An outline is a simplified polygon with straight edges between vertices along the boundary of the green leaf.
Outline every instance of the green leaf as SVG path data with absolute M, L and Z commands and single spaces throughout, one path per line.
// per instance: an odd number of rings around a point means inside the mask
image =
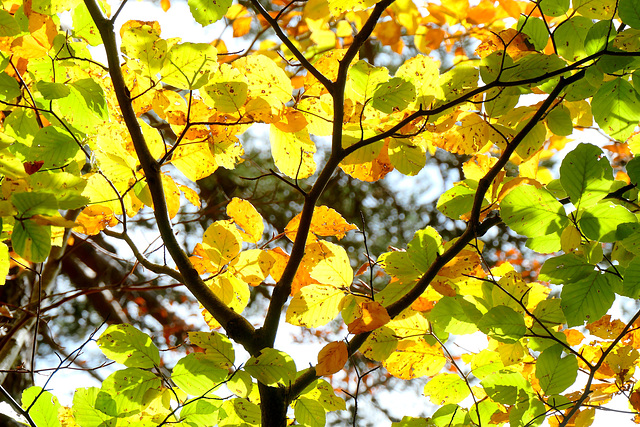
M 36 85 L 38 90 L 45 99 L 50 100 L 63 98 L 69 95 L 71 92 L 70 88 L 66 85 L 62 83 L 51 82 L 43 81 L 39 81 Z
M 68 172 L 56 171 L 41 171 L 30 176 L 29 181 L 34 191 L 39 191 L 54 194 L 57 200 L 58 208 L 66 210 L 69 209 L 76 209 L 85 206 L 90 200 L 86 197 L 82 196 L 82 192 L 88 183 L 81 177 Z
M 251 425 L 259 425 L 261 416 L 260 407 L 256 404 L 244 399 L 237 398 L 228 400 L 223 404 L 222 408 L 226 413 L 226 417 L 220 420 L 219 427 L 227 426 L 234 426 L 232 427 Z
M 537 359 L 535 375 L 539 379 L 541 387 L 546 395 L 558 394 L 562 392 L 572 385 L 573 385 L 577 377 L 578 365 L 576 357 L 572 354 L 562 357 L 563 347 L 559 344 L 551 347 L 543 351 Z
M 218 67 L 217 62 L 217 51 L 215 47 L 206 43 L 182 43 L 174 45 L 169 51 L 168 57 L 161 72 L 163 82 L 181 89 L 198 89 L 208 82 L 210 73 L 216 71 Z
M 313 427 L 324 427 L 326 422 L 326 414 L 324 409 L 320 403 L 312 399 L 301 397 L 294 402 L 294 412 L 297 423 L 304 426 Z
M 28 153 L 28 160 L 33 160 L 44 161 L 43 168 L 48 169 L 61 168 L 67 165 L 70 161 L 79 151 L 79 146 L 71 136 L 65 131 L 51 126 L 47 126 L 37 132 L 34 138 L 33 143 Z
M 429 427 L 436 426 L 429 419 L 423 418 L 417 418 L 406 416 L 404 416 L 401 421 L 391 423 L 391 427 Z
M 401 78 L 395 77 L 387 81 L 377 85 L 373 94 L 372 105 L 375 108 L 387 114 L 391 114 L 395 111 L 403 110 L 415 99 L 416 91 L 413 84 Z
M 71 89 L 71 93 L 66 97 L 55 100 L 54 105 L 54 111 L 61 113 L 70 124 L 86 133 L 94 134 L 97 127 L 102 125 L 108 118 L 108 111 L 105 94 L 100 85 L 90 78 L 86 78 L 66 85 Z
M 409 254 L 404 251 L 395 251 L 382 254 L 379 258 L 378 261 L 387 274 L 397 277 L 403 283 L 409 283 L 421 276 L 422 272 L 416 268 Z
M 235 359 L 235 355 L 232 342 L 227 337 L 217 332 L 214 331 L 209 333 L 205 332 L 189 332 L 188 335 L 191 342 L 193 344 L 204 349 L 208 358 L 212 361 L 219 363 L 220 368 L 226 369 L 231 367 Z
M 540 0 L 538 4 L 544 15 L 551 16 L 555 17 L 560 16 L 566 12 L 569 8 L 570 2 L 569 0 Z
M 231 5 L 233 0 L 217 0 L 213 1 L 209 0 L 188 0 L 188 4 L 192 15 L 194 18 L 200 25 L 205 26 L 215 23 L 223 17 Z
M 564 158 L 560 170 L 560 181 L 571 201 L 577 209 L 583 208 L 587 208 L 594 205 L 609 193 L 613 180 L 613 170 L 609 161 L 604 155 L 602 151 L 599 147 L 589 144 L 583 144 L 579 145 Z
M 509 414 L 510 427 L 539 427 L 545 420 L 546 409 L 544 404 L 536 397 L 516 403 L 516 405 L 510 409 Z
M 573 283 L 594 272 L 594 266 L 589 263 L 583 258 L 575 254 L 571 253 L 547 259 L 542 268 L 539 275 L 539 280 L 548 281 L 555 284 Z
M 97 343 L 103 353 L 108 358 L 129 367 L 145 368 L 149 369 L 159 365 L 160 361 L 158 348 L 153 343 L 150 337 L 129 324 L 122 324 L 118 325 L 112 325 L 108 327 L 98 340 Z
M 467 409 L 454 404 L 449 404 L 441 407 L 435 412 L 431 418 L 431 422 L 438 427 L 450 427 L 469 426 L 470 422 Z
M 442 373 L 432 378 L 424 387 L 424 395 L 430 398 L 431 402 L 435 405 L 441 406 L 445 404 L 454 403 L 459 403 L 467 397 L 470 393 L 469 388 L 463 379 L 458 374 Z
M 627 81 L 621 78 L 617 78 L 603 84 L 596 94 L 593 97 L 591 104 L 594 118 L 598 125 L 610 136 L 616 139 L 624 141 L 630 136 L 640 119 L 640 101 L 637 93 L 631 84 Z
M 388 150 L 389 158 L 394 167 L 402 174 L 410 176 L 415 176 L 423 169 L 426 163 L 426 149 L 421 145 L 415 145 L 408 142 L 404 139 L 390 138 Z
M 121 51 L 125 54 L 128 59 L 127 63 L 129 67 L 152 81 L 157 81 L 157 74 L 162 68 L 166 62 L 168 46 L 167 41 L 161 38 L 159 27 L 147 22 L 133 21 L 122 33 Z
M 424 228 L 426 229 L 416 231 L 413 238 L 407 247 L 407 254 L 417 270 L 422 273 L 426 272 L 438 255 L 443 252 L 442 242 L 442 238 L 435 229 L 431 227 Z
M 640 29 L 640 0 L 620 0 L 618 4 L 618 14 L 621 21 L 631 27 L 635 29 Z
M 437 209 L 451 219 L 458 220 L 462 215 L 470 212 L 472 208 L 476 192 L 477 182 L 473 181 L 473 186 L 467 185 L 472 183 L 469 179 L 458 183 L 441 195 L 437 204 Z M 488 205 L 488 201 L 484 198 L 483 202 L 483 206 Z
M 47 391 L 43 391 L 42 387 L 33 386 L 28 388 L 23 392 L 21 401 L 23 409 L 31 407 L 28 413 L 30 417 L 38 427 L 56 427 L 61 425 L 58 416 L 58 411 L 62 408 L 57 398 Z
M 10 201 L 19 213 L 19 216 L 23 218 L 35 215 L 48 215 L 50 216 L 58 214 L 58 204 L 56 198 L 53 194 L 44 192 L 37 192 L 25 192 L 21 193 L 15 192 L 11 194 Z
M 113 373 L 103 381 L 101 391 L 96 398 L 96 407 L 104 410 L 110 415 L 120 417 L 124 415 L 132 415 L 143 411 L 159 393 L 161 388 L 161 379 L 154 373 L 137 368 L 127 368 Z
M 217 425 L 222 415 L 224 417 L 224 411 L 220 411 L 222 404 L 222 400 L 206 399 L 194 399 L 186 402 L 180 411 L 180 421 L 188 425 L 203 426 L 212 426 Z
M 320 378 L 316 380 L 301 393 L 301 397 L 306 397 L 319 402 L 326 411 L 346 410 L 346 404 L 344 400 L 336 395 L 332 386 L 325 379 Z M 300 374 L 305 371 L 301 371 Z
M 73 399 L 73 411 L 75 420 L 81 427 L 115 427 L 118 419 L 103 412 L 96 407 L 96 402 L 100 389 L 96 387 L 91 388 L 80 388 L 76 389 Z
M 179 360 L 173 369 L 171 379 L 184 391 L 190 395 L 197 396 L 201 396 L 211 392 L 228 376 L 228 370 L 219 367 L 219 363 L 213 358 L 201 353 L 191 353 Z
M 636 216 L 624 207 L 616 204 L 610 201 L 604 201 L 583 211 L 578 221 L 581 231 L 590 239 L 602 242 L 612 242 L 622 239 L 627 236 L 626 227 L 637 223 L 638 221 Z
M 14 226 L 13 232 L 11 236 L 11 240 L 13 248 L 20 256 L 32 262 L 36 263 L 45 261 L 49 254 L 51 249 L 51 226 L 41 226 L 30 220 L 18 220 Z
M 565 108 L 558 106 L 552 110 L 547 114 L 546 121 L 547 125 L 552 132 L 557 135 L 563 136 L 567 136 L 573 133 L 573 124 L 571 116 L 569 111 Z
M 592 55 L 605 50 L 609 43 L 615 38 L 616 32 L 610 21 L 599 21 L 592 26 L 588 31 L 584 43 L 586 55 Z
M 496 306 L 491 309 L 482 317 L 478 323 L 478 327 L 481 331 L 500 342 L 511 343 L 515 342 L 522 338 L 526 332 L 526 327 L 522 316 L 512 309 L 506 306 Z
M 7 11 L 3 9 L 0 9 L 0 37 L 9 37 L 17 35 L 21 32 L 20 27 L 18 23 L 14 17 Z
M 628 297 L 635 299 L 640 298 L 640 257 L 636 257 L 631 260 L 624 273 L 623 286 L 621 294 Z
M 557 298 L 540 301 L 533 312 L 533 317 L 541 322 L 548 327 L 562 324 L 566 322 L 565 316 L 561 306 L 561 300 Z M 535 325 L 538 322 L 534 322 Z
M 18 83 L 15 79 L 4 72 L 0 72 L 0 101 L 12 101 L 17 97 L 21 95 L 20 87 Z M 2 9 L 1 12 L 5 12 Z
M 364 60 L 360 60 L 350 67 L 349 72 L 349 79 L 347 83 L 347 87 L 346 94 L 356 98 L 363 103 L 373 97 L 374 93 L 380 85 L 389 80 L 388 70 L 384 67 L 374 67 Z
M 295 363 L 289 355 L 283 352 L 270 348 L 264 348 L 258 357 L 251 357 L 245 365 L 244 369 L 253 377 L 263 384 L 270 385 L 281 384 L 287 386 L 294 381 L 297 372 Z
M 608 20 L 613 19 L 617 2 L 613 0 L 573 0 L 573 9 L 580 14 L 590 19 L 603 20 Z
M 585 321 L 592 322 L 604 316 L 612 305 L 615 298 L 615 294 L 606 274 L 601 274 L 594 271 L 586 277 L 581 280 L 574 282 L 565 284 L 562 290 L 561 299 L 562 308 L 564 312 L 569 327 L 582 325 Z
M 528 185 L 522 185 L 511 191 L 504 199 L 501 204 L 501 217 L 508 226 L 518 233 L 530 237 L 536 237 L 556 233 L 564 228 L 568 221 L 563 205 L 547 190 Z
M 102 42 L 99 31 L 95 25 L 84 2 L 80 2 L 77 6 L 73 8 L 71 13 L 73 22 L 73 33 L 76 37 L 84 39 L 90 46 L 97 46 L 103 43 Z
M 584 46 L 584 41 L 590 28 L 593 24 L 592 20 L 582 16 L 573 16 L 556 27 L 553 34 L 559 54 L 568 61 L 575 61 L 583 58 L 587 56 Z
M 205 103 L 222 112 L 233 113 L 239 112 L 241 106 L 246 102 L 248 93 L 248 83 L 247 78 L 236 69 L 227 64 L 222 64 L 219 71 L 211 76 L 211 78 L 207 83 L 200 91 Z
M 458 296 L 454 297 L 447 297 L 445 296 L 438 301 L 429 314 L 429 320 L 440 327 L 446 332 L 456 335 L 461 335 L 475 333 L 478 329 L 477 324 L 483 314 L 471 303 Z
M 526 18 L 521 16 L 518 22 L 517 29 L 523 33 L 529 36 L 534 45 L 535 49 L 539 51 L 543 50 L 545 47 L 549 38 L 549 31 L 545 23 L 542 19 L 530 17 Z
M 525 394 L 532 388 L 521 373 L 503 370 L 489 375 L 482 379 L 481 384 L 489 397 L 496 402 L 509 405 L 515 404 L 520 394 Z

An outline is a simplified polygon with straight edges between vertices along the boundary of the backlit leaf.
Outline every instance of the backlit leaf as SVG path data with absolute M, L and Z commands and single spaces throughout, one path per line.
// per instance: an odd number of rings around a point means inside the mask
M 206 354 L 198 353 L 191 353 L 179 360 L 172 371 L 171 380 L 187 394 L 195 396 L 200 396 L 212 391 L 227 377 L 228 373 L 227 369 L 221 368 L 216 360 Z
M 264 230 L 264 224 L 261 216 L 249 201 L 237 198 L 233 198 L 226 208 L 227 214 L 241 229 L 240 231 L 244 237 L 245 242 L 257 243 L 262 237 Z
M 575 356 L 572 354 L 561 357 L 563 349 L 560 345 L 554 345 L 541 353 L 536 362 L 536 376 L 539 380 L 542 388 L 547 395 L 559 394 L 573 384 L 577 376 L 578 364 Z
M 334 374 L 341 370 L 348 360 L 348 352 L 347 345 L 342 341 L 338 341 L 336 342 L 332 342 L 326 345 L 318 354 L 318 363 L 316 367 L 316 373 L 321 376 L 330 375 Z
M 463 379 L 457 374 L 442 373 L 431 379 L 424 388 L 424 395 L 430 398 L 431 402 L 435 405 L 441 406 L 445 404 L 461 402 L 470 394 L 469 388 Z
M 271 348 L 264 348 L 258 357 L 252 357 L 246 362 L 244 369 L 261 383 L 269 385 L 281 384 L 287 386 L 295 379 L 296 369 L 295 363 L 291 357 L 285 353 Z
M 404 340 L 399 342 L 396 349 L 383 363 L 384 367 L 394 376 L 403 379 L 409 379 L 434 375 L 440 371 L 446 364 L 446 359 L 439 348 L 429 345 L 426 341 L 420 340 L 416 341 L 410 340 Z
M 326 206 L 317 206 L 314 209 L 307 239 L 307 242 L 314 242 L 318 240 L 316 236 L 328 237 L 329 236 L 334 236 L 339 239 L 342 239 L 348 231 L 359 229 L 355 225 L 349 223 L 335 210 Z M 290 220 L 285 229 L 286 236 L 293 242 L 297 233 L 302 212 Z
M 97 341 L 98 345 L 107 358 L 130 367 L 142 368 L 149 369 L 160 364 L 159 351 L 149 336 L 130 325 L 126 324 L 110 325 Z
M 311 327 L 316 327 L 324 325 L 335 318 L 339 313 L 340 303 L 345 295 L 345 291 L 334 286 L 318 285 L 312 285 L 304 286 L 298 293 L 296 293 L 290 303 L 286 313 L 286 321 L 291 324 L 300 326 Z
M 615 139 L 624 140 L 629 137 L 640 119 L 640 100 L 636 91 L 629 82 L 621 78 L 617 78 L 603 84 L 602 86 L 594 96 L 591 103 L 594 119 L 603 130 L 610 136 Z
M 195 20 L 202 26 L 206 26 L 218 21 L 225 15 L 232 2 L 231 0 L 218 0 L 214 1 L 198 0 L 189 0 L 188 3 L 191 13 Z

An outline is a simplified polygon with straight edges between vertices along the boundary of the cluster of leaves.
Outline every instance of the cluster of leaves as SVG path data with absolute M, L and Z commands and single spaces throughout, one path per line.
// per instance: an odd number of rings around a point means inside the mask
M 640 136 L 633 133 L 640 119 L 640 3 L 636 0 L 561 0 L 480 2 L 472 7 L 465 0 L 421 8 L 409 1 L 323 0 L 274 4 L 271 12 L 257 0 L 250 2 L 259 19 L 240 3 L 188 1 L 193 18 L 203 26 L 225 19 L 238 38 L 248 34 L 253 23 L 277 35 L 244 54 L 228 53 L 225 42 L 194 43 L 162 38 L 158 23 L 130 19 L 116 30 L 114 23 L 127 1 L 113 14 L 99 1 L 3 1 L 0 11 L 0 102 L 3 106 L 0 154 L 2 236 L 0 270 L 5 277 L 13 260 L 54 268 L 72 230 L 87 235 L 102 233 L 127 243 L 142 266 L 186 286 L 202 306 L 203 317 L 213 332 L 190 332 L 190 342 L 202 351 L 186 355 L 165 375 L 152 338 L 128 325 L 110 326 L 97 342 L 107 358 L 127 366 L 106 378 L 100 388 L 77 388 L 71 408 L 62 407 L 48 391 L 35 387 L 23 392 L 21 412 L 35 425 L 285 425 L 290 415 L 301 425 L 324 426 L 327 411 L 345 409 L 345 402 L 321 376 L 336 374 L 356 352 L 401 380 L 430 376 L 423 393 L 440 408 L 428 418 L 406 418 L 396 426 L 511 425 L 591 425 L 596 410 L 618 395 L 628 399 L 633 412 L 640 410 L 640 394 L 634 374 L 640 359 L 640 310 L 624 322 L 609 314 L 617 296 L 640 298 L 640 232 L 638 199 Z M 447 242 L 433 226 L 418 230 L 405 249 L 392 248 L 376 258 L 370 253 L 355 274 L 347 251 L 337 242 L 356 227 L 320 199 L 335 172 L 366 182 L 378 181 L 395 169 L 406 176 L 416 176 L 437 149 L 469 157 L 462 169 L 465 178 L 440 196 L 437 208 L 451 220 L 467 222 L 463 232 Z M 185 252 L 172 229 L 184 199 L 196 209 L 202 204 L 193 182 L 211 176 L 218 168 L 233 169 L 244 160 L 241 137 L 255 123 L 267 124 L 275 171 L 265 175 L 278 177 L 304 198 L 303 210 L 267 240 L 262 216 L 250 201 L 233 197 L 226 206 L 227 218 L 210 223 L 196 246 Z M 550 255 L 534 282 L 507 263 L 492 267 L 484 261 L 482 236 L 501 222 L 527 239 L 529 249 Z M 320 328 L 339 318 L 346 338 L 325 345 L 315 367 L 298 370 L 292 358 L 274 345 L 283 312 L 287 323 L 304 328 Z M 131 236 L 136 216 L 145 207 L 152 210 L 165 250 L 172 262 L 157 263 L 140 250 Z M 408 40 L 424 54 L 440 49 L 453 55 L 454 66 L 445 73 L 433 56 L 418 54 L 403 60 L 394 73 L 367 60 L 367 48 L 377 43 L 391 53 L 402 54 Z M 540 165 L 565 146 L 574 131 L 595 123 L 612 141 L 606 151 L 592 144 L 579 144 L 563 158 L 558 178 Z M 253 288 L 263 288 L 271 300 L 258 329 L 243 316 Z M 479 333 L 486 337 L 487 347 L 455 356 L 447 348 L 458 336 Z M 246 348 L 251 358 L 236 365 L 232 341 Z M 107 65 L 93 60 L 89 46 L 105 48 Z M 59 15 L 71 9 L 72 30 L 62 31 Z M 326 155 L 319 166 L 316 144 L 324 144 Z M 473 38 L 481 42 L 473 52 L 468 48 Z M 614 168 L 607 154 L 621 158 Z

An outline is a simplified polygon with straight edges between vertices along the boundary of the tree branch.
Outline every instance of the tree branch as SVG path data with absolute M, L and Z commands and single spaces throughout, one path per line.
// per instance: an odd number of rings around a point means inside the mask
M 124 121 L 132 139 L 133 144 L 146 178 L 154 204 L 154 214 L 160 234 L 169 253 L 174 261 L 184 280 L 185 285 L 197 299 L 225 329 L 230 338 L 241 344 L 252 354 L 257 354 L 258 349 L 254 337 L 254 328 L 245 318 L 231 309 L 214 294 L 204 282 L 191 263 L 187 255 L 180 246 L 173 232 L 166 205 L 159 164 L 150 152 L 138 123 L 131 101 L 129 91 L 126 86 L 120 65 L 120 60 L 115 37 L 113 21 L 105 18 L 95 0 L 85 0 L 86 5 L 99 31 L 105 47 L 111 79 Z

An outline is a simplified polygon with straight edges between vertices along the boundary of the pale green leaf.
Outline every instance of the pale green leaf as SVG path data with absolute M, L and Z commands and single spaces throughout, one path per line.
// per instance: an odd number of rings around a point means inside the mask
M 320 403 L 312 399 L 301 397 L 294 402 L 294 412 L 297 423 L 304 426 L 311 427 L 324 427 L 326 420 L 326 414 L 324 409 Z
M 262 384 L 271 385 L 279 384 L 287 386 L 294 381 L 297 372 L 295 363 L 289 354 L 270 348 L 264 348 L 258 357 L 251 357 L 245 364 L 244 369 Z
M 159 365 L 160 361 L 158 348 L 153 343 L 148 335 L 140 331 L 131 325 L 127 324 L 121 324 L 119 325 L 110 325 L 100 337 L 97 342 L 100 348 L 107 358 L 130 367 L 144 368 L 148 369 Z
M 575 383 L 577 375 L 578 365 L 576 357 L 572 354 L 561 357 L 563 350 L 562 345 L 554 345 L 541 353 L 536 362 L 536 375 L 544 392 L 548 395 L 559 394 Z
M 199 353 L 192 353 L 179 360 L 173 369 L 171 377 L 172 381 L 185 392 L 190 395 L 199 396 L 209 393 L 215 389 L 228 376 L 228 370 L 220 367 L 218 361 L 205 354 Z

